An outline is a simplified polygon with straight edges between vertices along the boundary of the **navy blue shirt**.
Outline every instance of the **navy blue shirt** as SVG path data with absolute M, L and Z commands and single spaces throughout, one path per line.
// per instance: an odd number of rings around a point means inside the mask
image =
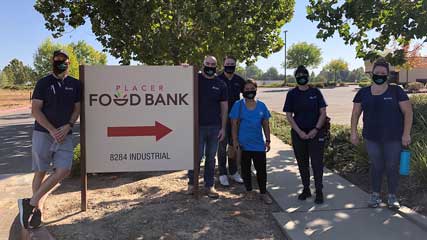
M 245 80 L 240 76 L 236 74 L 233 74 L 233 77 L 230 79 L 227 78 L 223 72 L 222 74 L 218 76 L 218 78 L 224 81 L 227 86 L 228 96 L 228 101 L 229 111 L 230 113 L 233 106 L 236 101 L 240 100 L 240 93 L 242 93 L 245 82 Z
M 56 128 L 58 128 L 68 123 L 69 123 L 71 117 L 74 110 L 75 103 L 81 102 L 81 85 L 80 81 L 72 77 L 68 76 L 62 81 L 56 78 L 51 74 L 37 81 L 32 97 L 32 99 L 43 100 L 42 112 L 50 123 Z M 43 127 L 36 121 L 34 129 L 38 131 L 47 132 L 49 131 Z
M 227 101 L 228 97 L 227 92 L 227 88 L 224 82 L 216 77 L 213 79 L 208 79 L 204 77 L 200 72 L 198 77 L 199 103 L 199 126 L 221 126 L 221 109 L 220 102 Z
M 310 88 L 304 91 L 303 91 L 296 87 L 288 92 L 283 109 L 284 112 L 290 112 L 294 114 L 294 119 L 299 128 L 304 131 L 307 132 L 315 128 L 317 123 L 320 116 L 320 109 L 326 107 L 327 105 L 322 94 L 319 89 L 315 88 Z
M 399 102 L 409 100 L 408 96 L 399 86 L 393 85 L 389 85 L 388 89 L 381 95 L 372 95 L 371 87 L 367 87 L 360 89 L 354 98 L 353 103 L 361 103 L 363 114 L 363 137 L 369 140 L 378 142 L 401 141 L 404 125 L 404 116 L 400 109 Z

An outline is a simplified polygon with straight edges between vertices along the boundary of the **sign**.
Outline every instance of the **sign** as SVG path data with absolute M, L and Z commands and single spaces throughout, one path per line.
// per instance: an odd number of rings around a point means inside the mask
M 193 67 L 182 66 L 82 66 L 84 89 L 84 136 L 86 169 L 87 173 L 104 172 L 159 171 L 193 169 L 195 150 L 195 137 L 194 74 Z

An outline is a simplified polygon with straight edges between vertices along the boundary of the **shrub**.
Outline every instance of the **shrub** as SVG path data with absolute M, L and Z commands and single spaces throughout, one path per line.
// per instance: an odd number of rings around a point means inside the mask
M 75 177 L 76 176 L 80 176 L 81 171 L 80 159 L 81 153 L 80 148 L 80 144 L 79 144 L 74 148 L 73 155 L 73 163 L 71 171 L 71 176 Z
M 427 125 L 427 95 L 415 95 L 411 97 L 411 101 L 413 105 L 414 115 L 414 120 L 412 132 L 412 143 L 410 149 L 412 154 L 411 161 L 411 175 L 414 180 L 421 183 L 427 184 Z
M 412 92 L 416 92 L 422 89 L 423 87 L 424 89 L 424 84 L 419 82 L 411 82 L 406 85 L 407 90 L 411 91 Z
M 358 85 L 360 86 L 358 87 L 367 87 L 371 85 L 371 82 L 365 81 L 361 82 L 360 81 Z
M 297 84 L 295 83 L 287 83 L 286 86 L 289 87 L 293 88 L 297 86 Z

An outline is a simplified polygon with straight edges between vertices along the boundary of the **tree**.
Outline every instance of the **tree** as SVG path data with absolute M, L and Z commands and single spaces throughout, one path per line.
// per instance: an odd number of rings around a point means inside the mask
M 405 63 L 405 56 L 403 47 L 408 44 L 411 40 L 423 38 L 425 33 L 427 18 L 427 1 L 409 1 L 405 0 L 385 1 L 355 1 L 351 0 L 339 1 L 335 0 L 331 1 L 322 1 L 310 0 L 310 4 L 307 8 L 307 18 L 312 21 L 318 21 L 318 30 L 317 37 L 324 40 L 334 37 L 336 31 L 346 44 L 356 44 L 357 57 L 372 61 L 379 57 L 379 52 L 384 51 L 390 42 L 390 39 L 395 39 L 401 47 L 387 54 L 386 59 L 393 65 L 397 66 Z M 366 33 L 374 31 L 379 34 L 374 37 Z
M 260 79 L 263 80 L 279 80 L 279 76 L 278 71 L 275 67 L 271 67 L 264 73 L 263 73 Z
M 107 55 L 104 53 L 98 51 L 90 45 L 85 42 L 86 41 L 80 40 L 77 44 L 73 43 L 70 44 L 77 58 L 79 65 L 99 65 L 97 64 L 105 65 L 107 62 Z
M 184 0 L 168 1 L 157 0 L 147 1 L 94 1 L 49 1 L 37 0 L 34 6 L 36 10 L 42 14 L 46 22 L 45 27 L 53 33 L 54 38 L 61 36 L 65 30 L 66 25 L 76 28 L 84 24 L 89 20 L 92 25 L 92 30 L 98 40 L 111 55 L 121 59 L 120 63 L 129 64 L 133 60 L 152 65 L 163 64 L 178 64 L 182 63 L 199 64 L 205 55 L 213 55 L 220 59 L 227 55 L 237 56 L 240 61 L 244 60 L 248 63 L 254 62 L 258 56 L 266 57 L 282 48 L 284 44 L 279 35 L 283 25 L 292 19 L 295 4 L 295 0 L 247 1 L 234 0 L 224 1 L 207 0 L 203 1 L 188 1 Z
M 293 44 L 289 49 L 287 53 L 287 61 L 288 59 L 287 66 L 289 68 L 296 68 L 300 65 L 304 65 L 308 68 L 312 67 L 314 68 L 318 66 L 321 62 L 322 61 L 321 52 L 320 48 L 315 45 L 316 44 L 310 44 L 305 42 L 301 42 L 299 43 Z
M 246 76 L 246 72 L 245 68 L 243 68 L 240 64 L 236 66 L 236 70 L 235 72 L 242 77 L 245 77 Z
M 34 60 L 34 65 L 38 78 L 42 77 L 52 71 L 52 55 L 55 50 L 62 49 L 66 51 L 69 57 L 70 62 L 69 71 L 70 75 L 76 78 L 79 78 L 79 65 L 86 64 L 91 65 L 102 64 L 106 64 L 106 54 L 95 50 L 94 48 L 83 41 L 79 41 L 77 44 L 71 43 L 66 45 L 58 43 L 54 43 L 49 37 L 40 45 L 35 55 Z
M 336 83 L 337 81 L 337 74 L 338 72 L 347 70 L 348 72 L 348 63 L 341 59 L 333 59 L 335 60 L 331 60 L 326 66 L 324 66 L 323 70 L 326 71 L 332 72 L 334 75 L 334 79 Z M 327 82 L 329 83 L 329 78 L 326 79 L 328 80 Z
M 247 78 L 251 78 L 257 80 L 259 80 L 261 77 L 263 73 L 263 71 L 255 65 L 250 65 L 246 67 L 246 76 Z
M 9 86 L 13 86 L 22 85 L 30 83 L 32 84 L 36 81 L 35 73 L 31 67 L 27 66 L 24 65 L 23 62 L 17 59 L 12 59 L 9 63 L 2 71 L 2 86 L 4 87 Z

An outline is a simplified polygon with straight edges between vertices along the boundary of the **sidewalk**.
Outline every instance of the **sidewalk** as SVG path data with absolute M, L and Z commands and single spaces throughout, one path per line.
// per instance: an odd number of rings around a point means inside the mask
M 298 173 L 298 169 L 291 146 L 285 144 L 276 137 L 272 136 L 272 148 L 268 155 L 267 169 L 268 173 L 268 191 L 283 211 L 273 215 L 289 239 L 300 240 L 306 239 L 333 240 L 346 239 L 353 240 L 377 240 L 381 239 L 394 240 L 420 240 L 427 239 L 427 219 L 423 216 L 410 211 L 406 214 L 389 210 L 384 206 L 378 209 L 372 209 L 367 207 L 368 194 L 339 176 L 326 169 L 324 176 L 324 185 L 325 205 L 315 205 L 312 198 L 300 202 L 296 197 L 302 186 Z M 407 208 L 402 208 L 407 212 Z

